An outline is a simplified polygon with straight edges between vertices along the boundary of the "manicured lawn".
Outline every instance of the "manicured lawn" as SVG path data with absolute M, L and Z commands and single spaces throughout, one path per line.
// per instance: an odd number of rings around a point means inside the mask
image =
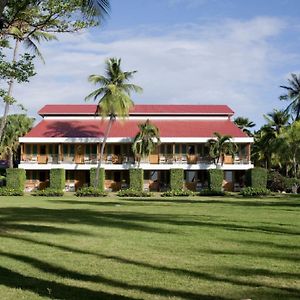
M 212 198 L 172 199 L 124 200 L 115 198 L 91 199 L 79 199 L 71 196 L 55 199 L 27 197 L 0 197 L 0 299 L 184 299 L 300 299 L 300 216 L 300 198 L 256 199 Z

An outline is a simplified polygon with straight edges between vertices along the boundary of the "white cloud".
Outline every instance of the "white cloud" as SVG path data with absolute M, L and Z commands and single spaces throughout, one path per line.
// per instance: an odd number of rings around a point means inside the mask
M 38 74 L 28 85 L 17 88 L 17 97 L 29 108 L 29 112 L 33 114 L 43 105 L 49 103 L 83 103 L 86 95 L 94 89 L 87 81 L 88 74 L 103 73 L 104 59 L 113 56 L 122 58 L 124 70 L 138 70 L 134 82 L 144 87 L 144 94 L 133 98 L 139 103 L 213 103 L 228 104 L 240 115 L 246 115 L 255 119 L 257 115 L 266 112 L 268 103 L 262 97 L 265 88 L 277 84 L 278 78 L 273 77 L 273 68 L 285 63 L 283 59 L 289 59 L 287 53 L 283 56 L 280 49 L 277 49 L 269 39 L 277 36 L 285 29 L 285 24 L 279 19 L 262 17 L 246 21 L 228 20 L 218 24 L 206 24 L 202 25 L 190 24 L 175 27 L 158 33 L 156 28 L 154 34 L 136 29 L 131 31 L 127 30 L 124 37 L 118 32 L 118 39 L 112 40 L 113 32 L 106 32 L 104 37 L 100 35 L 96 37 L 87 32 L 83 34 L 62 37 L 61 41 L 46 45 L 42 48 L 46 61 L 46 65 L 38 65 Z

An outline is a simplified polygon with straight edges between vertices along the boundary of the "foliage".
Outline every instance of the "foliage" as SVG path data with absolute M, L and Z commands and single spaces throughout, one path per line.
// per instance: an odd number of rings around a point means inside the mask
M 286 189 L 285 181 L 285 177 L 280 174 L 279 172 L 275 171 L 270 171 L 269 173 L 268 171 L 267 182 L 267 188 L 274 192 L 283 191 Z
M 277 133 L 275 134 L 279 134 L 281 133 L 281 129 L 285 127 L 288 124 L 290 117 L 289 113 L 285 110 L 280 110 L 274 109 L 273 112 L 264 115 L 265 120 L 267 121 L 267 125 L 271 127 Z
M 251 133 L 250 128 L 253 128 L 256 124 L 251 121 L 247 118 L 242 117 L 238 117 L 234 119 L 234 122 L 238 127 L 240 129 L 244 132 L 249 136 L 253 136 L 252 131 Z
M 24 190 L 25 186 L 26 176 L 26 172 L 24 169 L 20 169 L 8 168 L 6 171 L 6 184 L 7 188 L 11 189 L 20 190 Z
M 199 192 L 199 196 L 224 196 L 227 194 L 224 191 L 217 189 L 218 190 L 210 189 L 204 189 Z
M 184 170 L 182 169 L 170 169 L 170 186 L 171 190 L 182 190 L 184 181 Z
M 109 121 L 106 128 L 103 141 L 101 146 L 100 159 L 97 167 L 96 178 L 95 182 L 97 182 L 99 177 L 99 172 L 104 151 L 108 135 L 117 116 L 120 118 L 125 119 L 128 115 L 130 110 L 134 104 L 131 98 L 131 92 L 142 92 L 142 88 L 136 85 L 129 83 L 130 80 L 137 71 L 122 71 L 121 66 L 121 59 L 111 58 L 105 61 L 105 75 L 90 75 L 88 79 L 93 84 L 100 86 L 86 97 L 85 100 L 93 99 L 94 101 L 98 100 L 98 113 L 104 118 L 109 117 Z
M 0 146 L 0 150 L 1 154 L 6 154 L 9 158 L 9 167 L 12 168 L 13 166 L 13 157 L 18 155 L 19 145 L 19 137 L 23 136 L 32 128 L 34 120 L 33 118 L 30 118 L 23 114 L 17 114 L 13 115 L 8 115 L 7 120 L 5 127 L 4 134 Z
M 76 191 L 75 196 L 80 197 L 103 197 L 107 196 L 107 193 L 102 189 L 97 188 L 93 187 L 83 187 Z
M 193 196 L 196 194 L 193 191 L 181 189 L 171 189 L 171 190 L 161 193 L 161 197 L 179 197 L 183 196 L 187 197 L 189 196 Z
M 224 176 L 223 170 L 219 169 L 212 169 L 208 170 L 208 185 L 210 190 L 218 191 L 222 191 L 223 182 Z
M 131 189 L 120 190 L 117 194 L 117 196 L 122 197 L 150 197 L 153 195 L 149 192 L 137 190 L 130 188 Z
M 144 188 L 144 170 L 139 168 L 137 169 L 131 169 L 129 170 L 130 184 L 130 189 L 135 191 L 139 191 L 142 192 Z
M 284 181 L 286 191 L 291 192 L 297 192 L 298 188 L 299 190 L 300 184 L 300 179 L 296 178 L 285 178 Z
M 266 169 L 258 167 L 252 169 L 250 169 L 246 171 L 246 185 L 250 187 L 257 188 L 266 188 L 267 184 L 267 178 L 268 174 Z
M 97 188 L 95 189 L 99 190 L 104 191 L 105 179 L 105 172 L 104 168 L 100 168 L 99 172 Z M 96 173 L 97 169 L 95 168 L 91 168 L 90 171 L 90 185 L 94 187 L 95 188 Z
M 64 190 L 65 188 L 65 170 L 63 169 L 51 169 L 50 172 L 50 188 L 54 190 Z
M 45 188 L 47 189 L 33 191 L 31 194 L 32 196 L 36 196 L 51 197 L 60 197 L 64 195 L 64 194 L 63 190 L 50 188 Z
M 282 88 L 286 90 L 286 94 L 284 94 L 280 96 L 280 100 L 287 100 L 292 102 L 287 106 L 286 110 L 291 112 L 291 113 L 295 115 L 295 120 L 299 120 L 300 118 L 300 75 L 297 76 L 297 75 L 293 73 L 292 72 L 291 77 L 288 81 L 289 85 L 287 86 L 284 85 L 280 86 Z
M 220 133 L 216 132 L 214 134 L 215 138 L 210 139 L 206 142 L 209 147 L 209 153 L 211 157 L 214 161 L 216 165 L 219 164 L 219 160 L 221 159 L 221 164 L 225 163 L 224 162 L 225 155 L 229 155 L 234 156 L 234 155 L 238 149 L 236 144 L 235 143 L 231 141 L 232 136 L 226 135 L 222 136 Z
M 140 166 L 140 161 L 142 157 L 146 157 L 150 155 L 152 151 L 156 148 L 157 144 L 160 143 L 160 138 L 159 131 L 158 127 L 153 124 L 150 123 L 149 118 L 145 123 L 141 123 L 138 125 L 139 129 L 139 131 L 136 135 L 133 142 L 132 146 L 132 150 L 136 157 L 138 157 L 138 163 Z
M 272 192 L 269 189 L 261 187 L 246 187 L 241 190 L 240 194 L 245 197 L 250 197 L 265 196 L 270 194 Z
M 0 196 L 22 196 L 24 195 L 24 191 L 20 189 L 11 188 L 7 187 L 0 187 Z

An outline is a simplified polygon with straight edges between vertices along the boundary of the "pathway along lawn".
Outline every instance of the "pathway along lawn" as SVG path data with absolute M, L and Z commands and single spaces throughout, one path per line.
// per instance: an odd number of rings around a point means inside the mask
M 95 199 L 80 199 L 69 196 L 57 199 L 37 198 L 27 196 L 11 198 L 0 197 L 0 299 L 142 299 L 291 299 L 300 299 L 300 270 L 299 266 L 300 254 L 300 226 L 299 222 L 300 198 L 286 199 L 235 199 L 225 198 L 171 199 L 125 200 L 113 198 Z

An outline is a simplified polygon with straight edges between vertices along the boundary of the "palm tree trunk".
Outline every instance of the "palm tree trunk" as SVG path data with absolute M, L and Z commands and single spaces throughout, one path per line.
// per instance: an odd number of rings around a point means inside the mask
M 9 101 L 5 101 L 5 106 L 3 116 L 1 120 L 0 129 L 0 140 L 1 142 L 6 122 L 6 121 L 9 110 L 10 105 L 11 105 Z M 19 41 L 17 38 L 16 40 L 13 55 L 12 61 L 13 63 L 16 61 L 18 52 L 19 45 Z M 14 85 L 14 81 L 15 81 L 12 77 L 9 81 L 8 86 L 8 97 L 11 97 L 12 95 Z
M 104 154 L 105 147 L 107 139 L 114 121 L 115 121 L 115 116 L 113 115 L 111 115 L 107 126 L 106 129 L 103 141 L 101 147 L 100 154 L 100 158 L 97 167 L 96 174 L 95 178 L 94 187 L 97 188 L 99 179 L 100 170 L 102 162 L 102 158 Z
M 8 156 L 9 168 L 13 168 L 13 153 L 11 149 L 9 149 L 8 154 Z

